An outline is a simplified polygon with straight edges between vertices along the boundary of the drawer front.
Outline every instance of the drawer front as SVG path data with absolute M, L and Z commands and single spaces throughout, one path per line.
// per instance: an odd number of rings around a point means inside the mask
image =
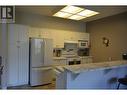
M 53 60 L 53 63 L 56 64 L 67 64 L 67 60 L 63 59 L 56 59 L 58 60 Z

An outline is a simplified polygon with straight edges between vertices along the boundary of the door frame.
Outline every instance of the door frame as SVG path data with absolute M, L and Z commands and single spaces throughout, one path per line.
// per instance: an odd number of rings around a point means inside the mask
M 0 44 L 1 44 L 0 47 L 0 53 L 1 55 L 0 56 L 2 56 L 2 63 L 3 69 L 1 77 L 1 88 L 3 89 L 7 89 L 7 83 L 8 77 L 7 79 L 8 73 L 8 60 L 7 62 L 8 56 L 8 24 L 6 23 L 2 23 L 0 26 L 1 30 L 1 32 L 0 30 L 1 34 L 0 41 L 1 41 Z

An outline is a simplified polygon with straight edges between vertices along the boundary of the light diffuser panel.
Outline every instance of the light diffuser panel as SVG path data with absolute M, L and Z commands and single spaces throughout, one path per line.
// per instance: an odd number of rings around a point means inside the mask
M 84 10 L 83 8 L 72 6 L 68 6 L 66 7 L 61 10 L 59 11 L 61 11 L 74 14 L 76 13 Z
M 55 14 L 53 16 L 64 18 L 76 20 L 80 20 L 85 18 L 88 17 L 98 14 L 100 13 L 98 12 L 97 12 L 90 10 L 78 7 L 74 6 L 67 6 L 65 7 Z
M 72 15 L 74 16 L 70 16 L 69 19 L 78 20 L 86 18 L 86 17 L 81 16 L 77 15 Z
M 60 17 L 65 18 L 66 18 L 72 15 L 72 14 L 61 12 L 57 12 L 57 13 L 52 16 Z
M 78 15 L 88 17 L 98 14 L 98 12 L 92 11 L 87 9 L 79 13 L 76 14 Z

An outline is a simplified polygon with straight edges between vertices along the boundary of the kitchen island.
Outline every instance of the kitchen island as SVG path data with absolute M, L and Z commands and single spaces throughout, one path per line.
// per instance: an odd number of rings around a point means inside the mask
M 65 66 L 57 66 L 56 69 L 60 72 L 56 79 L 56 88 L 59 89 L 116 89 L 118 84 L 117 79 L 123 77 L 125 77 L 127 74 L 127 61 L 122 60 L 120 61 L 111 61 L 107 62 L 93 63 L 77 65 Z M 121 88 L 123 88 L 126 86 L 121 85 L 120 89 Z

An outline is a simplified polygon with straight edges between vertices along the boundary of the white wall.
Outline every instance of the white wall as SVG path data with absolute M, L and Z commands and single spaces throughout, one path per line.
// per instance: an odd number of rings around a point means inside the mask
M 16 12 L 16 23 L 21 24 L 27 25 L 35 27 L 39 27 L 43 28 L 54 29 L 58 30 L 71 31 L 82 32 L 86 32 L 86 24 L 83 22 L 71 20 L 64 19 L 60 18 L 52 17 L 44 16 L 36 14 L 26 13 L 20 12 Z

